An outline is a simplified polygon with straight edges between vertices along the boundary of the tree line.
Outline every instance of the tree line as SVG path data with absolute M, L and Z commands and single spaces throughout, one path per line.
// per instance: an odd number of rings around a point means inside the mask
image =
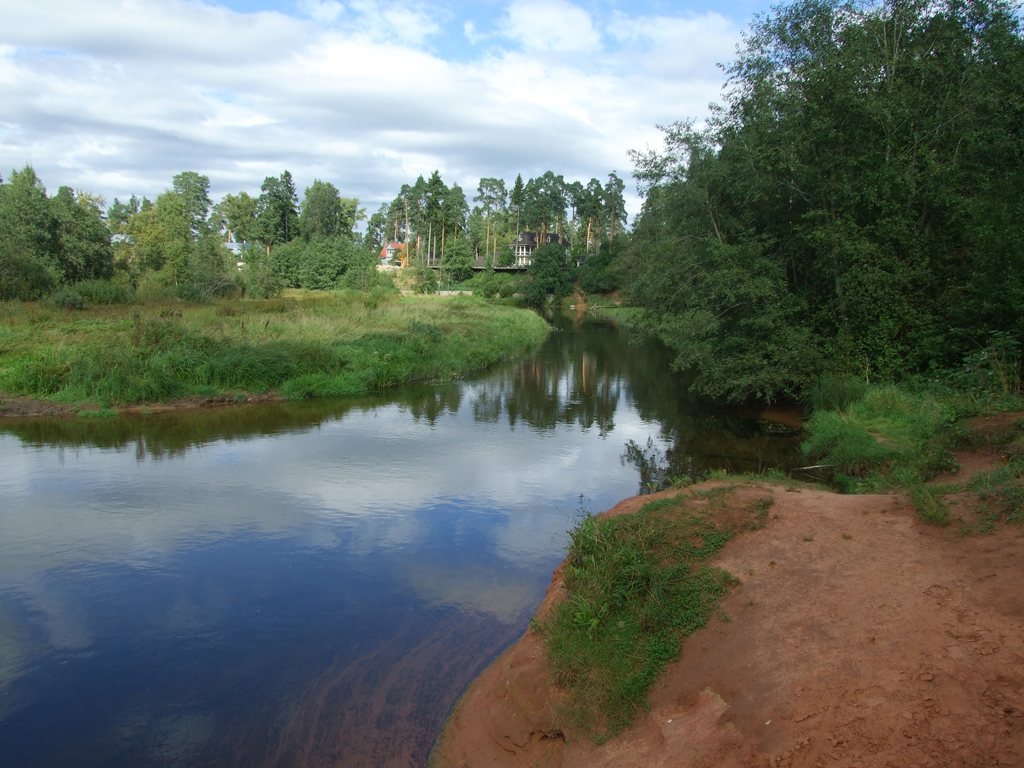
M 644 309 L 644 324 L 674 348 L 677 368 L 695 371 L 698 390 L 735 399 L 791 397 L 826 373 L 848 374 L 863 380 L 889 380 L 952 369 L 997 335 L 1024 333 L 1024 41 L 1016 5 L 1000 0 L 890 0 L 875 3 L 799 0 L 756 19 L 728 73 L 726 99 L 703 127 L 682 121 L 666 128 L 664 150 L 632 153 L 645 198 L 625 262 L 632 301 Z
M 589 183 L 570 182 L 550 171 L 524 182 L 520 173 L 510 187 L 500 178 L 481 178 L 471 202 L 458 183 L 447 186 L 436 169 L 426 180 L 420 175 L 413 184 L 404 184 L 395 199 L 369 217 L 366 238 L 371 247 L 378 250 L 390 241 L 406 245 L 408 259 L 414 262 L 448 252 L 450 247 L 464 257 L 463 245 L 474 258 L 480 254 L 489 266 L 509 266 L 514 255 L 509 246 L 523 231 L 534 231 L 543 237 L 549 233 L 565 237 L 577 255 L 600 252 L 602 242 L 610 242 L 626 231 L 627 215 L 623 194 L 625 185 L 615 172 L 610 173 L 606 184 L 592 178 Z
M 145 197 L 114 201 L 106 210 L 103 198 L 63 187 L 51 198 L 30 166 L 0 182 L 0 298 L 35 299 L 81 281 L 111 278 L 153 292 L 198 299 L 240 290 L 254 296 L 272 295 L 284 287 L 326 289 L 343 286 L 367 287 L 376 255 L 387 242 L 402 243 L 407 266 L 440 266 L 446 280 L 457 283 L 472 277 L 475 260 L 482 255 L 489 266 L 506 266 L 513 260 L 509 244 L 525 230 L 563 235 L 577 257 L 590 253 L 600 256 L 602 242 L 610 243 L 625 231 L 624 183 L 612 172 L 606 182 L 568 182 L 551 171 L 524 183 L 521 174 L 509 190 L 502 179 L 482 178 L 471 203 L 459 184 L 446 185 L 438 171 L 401 188 L 397 197 L 370 217 L 362 235 L 356 229 L 367 217 L 357 198 L 343 197 L 332 183 L 316 179 L 300 197 L 290 172 L 265 178 L 258 197 L 242 191 L 212 203 L 209 177 L 191 170 L 175 175 L 169 188 L 152 201 Z M 223 245 L 224 241 L 240 243 L 242 269 Z M 423 283 L 437 282 L 430 274 Z
M 283 287 L 331 288 L 340 286 L 352 266 L 359 269 L 346 279 L 361 287 L 370 280 L 374 262 L 354 228 L 365 215 L 356 198 L 344 198 L 333 184 L 316 179 L 306 190 L 301 204 L 290 172 L 265 179 L 256 198 L 245 192 L 229 194 L 214 206 L 209 193 L 209 177 L 190 170 L 173 176 L 172 186 L 153 201 L 133 196 L 123 203 L 116 198 L 106 211 L 101 197 L 63 187 L 51 198 L 33 169 L 27 166 L 0 183 L 0 298 L 31 300 L 83 281 L 115 278 L 128 285 L 143 286 L 153 292 L 198 299 L 241 290 L 255 296 L 273 295 Z M 236 259 L 223 245 L 225 241 L 241 243 L 244 269 L 239 272 Z

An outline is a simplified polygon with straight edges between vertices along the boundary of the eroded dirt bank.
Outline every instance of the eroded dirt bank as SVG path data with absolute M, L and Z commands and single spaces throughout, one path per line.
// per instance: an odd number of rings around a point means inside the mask
M 681 655 L 651 693 L 651 709 L 623 735 L 601 746 L 577 734 L 559 731 L 554 713 L 559 698 L 546 670 L 542 639 L 531 631 L 501 656 L 469 688 L 447 722 L 432 756 L 434 768 L 497 766 L 654 766 L 1024 766 L 1024 530 L 1010 525 L 992 534 L 964 538 L 917 522 L 908 499 L 898 496 L 842 496 L 823 491 L 765 486 L 776 500 L 766 529 L 740 535 L 725 546 L 720 564 L 744 582 L 723 603 L 718 617 L 684 643 Z M 562 591 L 560 570 L 556 572 L 541 611 Z M 630 512 L 652 497 L 628 499 L 610 513 Z M 739 502 L 766 493 L 753 489 L 737 491 Z

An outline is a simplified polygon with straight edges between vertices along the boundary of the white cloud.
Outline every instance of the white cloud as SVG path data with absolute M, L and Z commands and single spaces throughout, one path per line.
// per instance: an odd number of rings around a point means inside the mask
M 336 22 L 344 13 L 344 6 L 335 0 L 301 0 L 299 7 L 307 16 L 315 21 L 325 24 L 330 24 Z
M 472 20 L 464 21 L 463 28 L 464 34 L 469 42 L 473 45 L 480 43 L 488 37 L 488 35 L 478 32 L 474 23 Z
M 520 43 L 527 51 L 554 51 L 559 53 L 588 52 L 594 53 L 599 50 L 600 36 L 594 26 L 590 15 L 583 9 L 564 0 L 516 0 L 509 5 L 504 32 L 509 37 Z
M 264 176 L 291 170 L 301 188 L 320 177 L 373 206 L 392 198 L 400 185 L 438 168 L 446 180 L 474 189 L 480 176 L 525 177 L 551 169 L 571 179 L 629 173 L 628 149 L 661 142 L 655 124 L 704 115 L 707 103 L 717 98 L 722 77 L 713 63 L 730 58 L 739 30 L 716 13 L 692 18 L 612 16 L 603 22 L 564 0 L 512 2 L 500 32 L 515 38 L 516 51 L 491 44 L 473 58 L 437 53 L 436 46 L 453 44 L 444 31 L 445 12 L 423 4 L 362 0 L 346 4 L 310 1 L 302 7 L 310 19 L 269 12 L 245 14 L 188 0 L 80 0 L 71 6 L 61 0 L 39 0 L 30 4 L 6 3 L 0 39 L 0 173 L 31 162 L 51 190 L 62 184 L 113 196 L 159 193 L 176 173 L 189 168 L 210 175 L 214 194 L 257 189 Z M 466 38 L 491 36 L 466 22 Z M 584 49 L 588 55 L 561 56 Z

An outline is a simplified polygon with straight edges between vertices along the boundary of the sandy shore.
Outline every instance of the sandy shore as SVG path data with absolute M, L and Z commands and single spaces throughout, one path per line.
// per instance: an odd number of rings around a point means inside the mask
M 725 546 L 719 563 L 743 582 L 726 600 L 718 617 L 684 642 L 682 652 L 650 694 L 651 709 L 624 734 L 603 745 L 559 727 L 555 712 L 561 694 L 549 678 L 542 639 L 531 630 L 492 664 L 465 693 L 448 720 L 431 757 L 435 768 L 498 766 L 623 766 L 995 766 L 1024 765 L 1024 529 L 1010 524 L 989 535 L 965 536 L 920 524 L 908 499 L 898 495 L 850 496 L 812 489 L 792 490 L 768 485 L 736 490 L 736 503 L 770 492 L 776 500 L 766 529 L 741 534 Z M 564 595 L 559 568 L 539 612 Z M 607 514 L 633 512 L 651 496 L 624 500 Z M 956 500 L 952 515 L 970 515 L 970 498 Z M 975 466 L 991 468 L 1000 458 L 991 455 Z

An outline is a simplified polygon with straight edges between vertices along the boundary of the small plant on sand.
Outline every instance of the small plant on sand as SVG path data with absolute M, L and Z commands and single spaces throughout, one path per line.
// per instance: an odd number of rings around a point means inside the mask
M 948 510 L 942 499 L 936 496 L 929 487 L 918 483 L 909 486 L 908 491 L 917 509 L 918 517 L 924 522 L 932 525 L 943 526 L 949 525 L 950 521 Z
M 595 734 L 599 742 L 621 732 L 647 704 L 646 695 L 668 661 L 679 655 L 680 639 L 705 626 L 728 588 L 738 582 L 731 575 L 708 564 L 737 528 L 745 527 L 746 517 L 755 520 L 762 510 L 756 504 L 741 512 L 741 519 L 729 525 L 716 521 L 729 489 L 715 489 L 709 494 L 681 494 L 644 505 L 637 513 L 609 518 L 583 516 L 572 530 L 564 581 L 569 596 L 533 626 L 545 637 L 554 678 L 567 692 L 560 714 L 565 725 L 580 732 Z

